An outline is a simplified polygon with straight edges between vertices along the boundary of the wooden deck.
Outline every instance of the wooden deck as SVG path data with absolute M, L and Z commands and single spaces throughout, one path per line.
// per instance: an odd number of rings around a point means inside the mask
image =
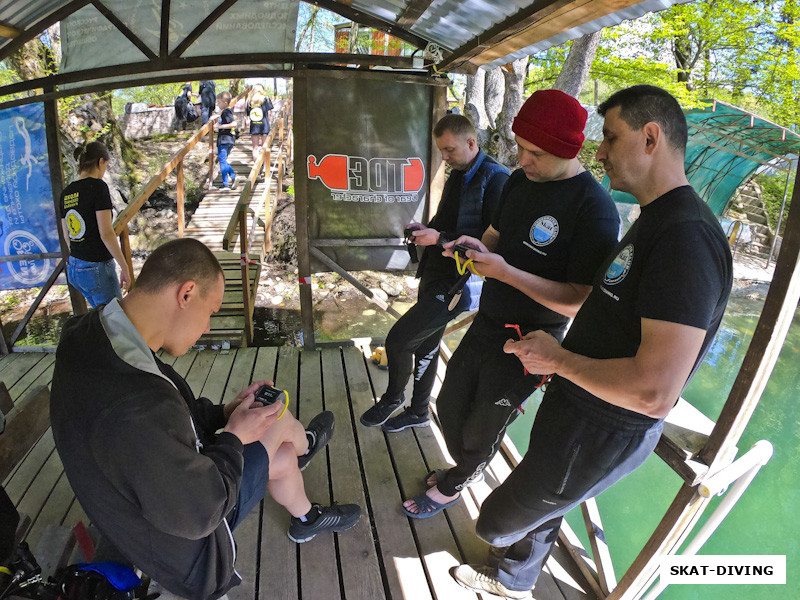
M 167 358 L 191 386 L 195 394 L 226 402 L 253 379 L 270 378 L 290 393 L 290 410 L 304 423 L 323 408 L 335 412 L 336 432 L 325 454 L 318 456 L 304 472 L 307 493 L 313 502 L 359 503 L 364 514 L 358 525 L 347 533 L 322 535 L 303 545 L 294 544 L 285 536 L 290 516 L 269 498 L 235 530 L 238 547 L 237 569 L 245 582 L 227 594 L 231 600 L 258 599 L 319 600 L 444 600 L 480 597 L 457 586 L 447 569 L 463 561 L 483 561 L 487 547 L 473 533 L 479 504 L 511 468 L 500 455 L 491 464 L 485 482 L 470 489 L 462 503 L 431 519 L 419 521 L 406 518 L 399 509 L 402 500 L 423 490 L 423 477 L 428 470 L 448 463 L 437 427 L 418 428 L 387 436 L 378 428 L 361 427 L 358 417 L 385 388 L 387 376 L 354 347 L 304 351 L 293 347 L 233 349 L 229 352 L 193 351 L 177 359 Z M 50 542 L 46 534 L 49 525 L 72 526 L 86 517 L 69 487 L 49 429 L 5 481 L 5 487 L 20 512 L 32 518 L 26 537 L 37 557 Z M 6 384 L 18 411 L 31 390 L 52 380 L 54 354 L 18 353 L 0 359 L 0 380 Z M 564 568 L 569 562 L 558 547 L 533 593 L 537 600 L 587 599 Z

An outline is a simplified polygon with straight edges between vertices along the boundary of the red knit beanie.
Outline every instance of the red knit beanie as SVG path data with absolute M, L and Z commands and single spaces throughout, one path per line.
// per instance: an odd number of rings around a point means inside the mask
M 587 112 L 575 98 L 559 90 L 552 89 L 536 91 L 526 100 L 513 121 L 512 130 L 516 135 L 550 153 L 561 158 L 575 158 L 583 145 L 584 138 L 583 132 L 587 119 Z

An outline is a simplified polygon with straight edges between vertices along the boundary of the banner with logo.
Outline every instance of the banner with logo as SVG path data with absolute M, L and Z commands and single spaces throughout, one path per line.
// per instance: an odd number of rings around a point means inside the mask
M 308 225 L 311 244 L 318 240 L 351 240 L 352 244 L 336 246 L 318 245 L 319 249 L 347 270 L 371 270 L 404 269 L 409 265 L 409 254 L 403 245 L 358 245 L 359 241 L 393 238 L 399 240 L 407 223 L 422 220 L 426 207 L 429 178 L 432 95 L 432 85 L 405 80 L 401 82 L 389 75 L 326 73 L 313 72 L 308 78 L 305 156 L 308 202 Z M 325 270 L 316 263 L 314 270 Z
M 60 252 L 47 153 L 43 104 L 33 104 L 0 111 L 0 244 L 3 256 Z M 58 261 L 51 259 L 0 262 L 0 289 L 17 289 L 41 286 L 53 271 Z

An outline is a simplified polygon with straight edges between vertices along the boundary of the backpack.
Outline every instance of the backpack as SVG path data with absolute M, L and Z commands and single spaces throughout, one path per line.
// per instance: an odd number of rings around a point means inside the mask
M 192 102 L 188 102 L 186 109 L 186 121 L 191 122 L 195 121 L 199 116 L 195 106 Z

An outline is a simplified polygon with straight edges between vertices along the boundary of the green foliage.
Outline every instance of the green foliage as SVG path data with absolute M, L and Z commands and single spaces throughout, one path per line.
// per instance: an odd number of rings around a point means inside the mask
M 784 196 L 784 192 L 786 188 L 786 173 L 778 173 L 773 175 L 759 174 L 754 177 L 755 181 L 761 186 L 763 193 L 762 199 L 769 217 L 770 225 L 773 229 L 777 226 L 777 222 Z M 795 177 L 796 171 L 793 171 L 789 181 L 788 194 L 787 194 L 785 211 L 781 225 L 781 234 L 785 226 L 785 222 L 791 202 L 791 198 Z
M 293 185 L 289 185 L 286 189 L 286 193 L 291 196 L 294 196 L 295 194 L 295 189 Z

